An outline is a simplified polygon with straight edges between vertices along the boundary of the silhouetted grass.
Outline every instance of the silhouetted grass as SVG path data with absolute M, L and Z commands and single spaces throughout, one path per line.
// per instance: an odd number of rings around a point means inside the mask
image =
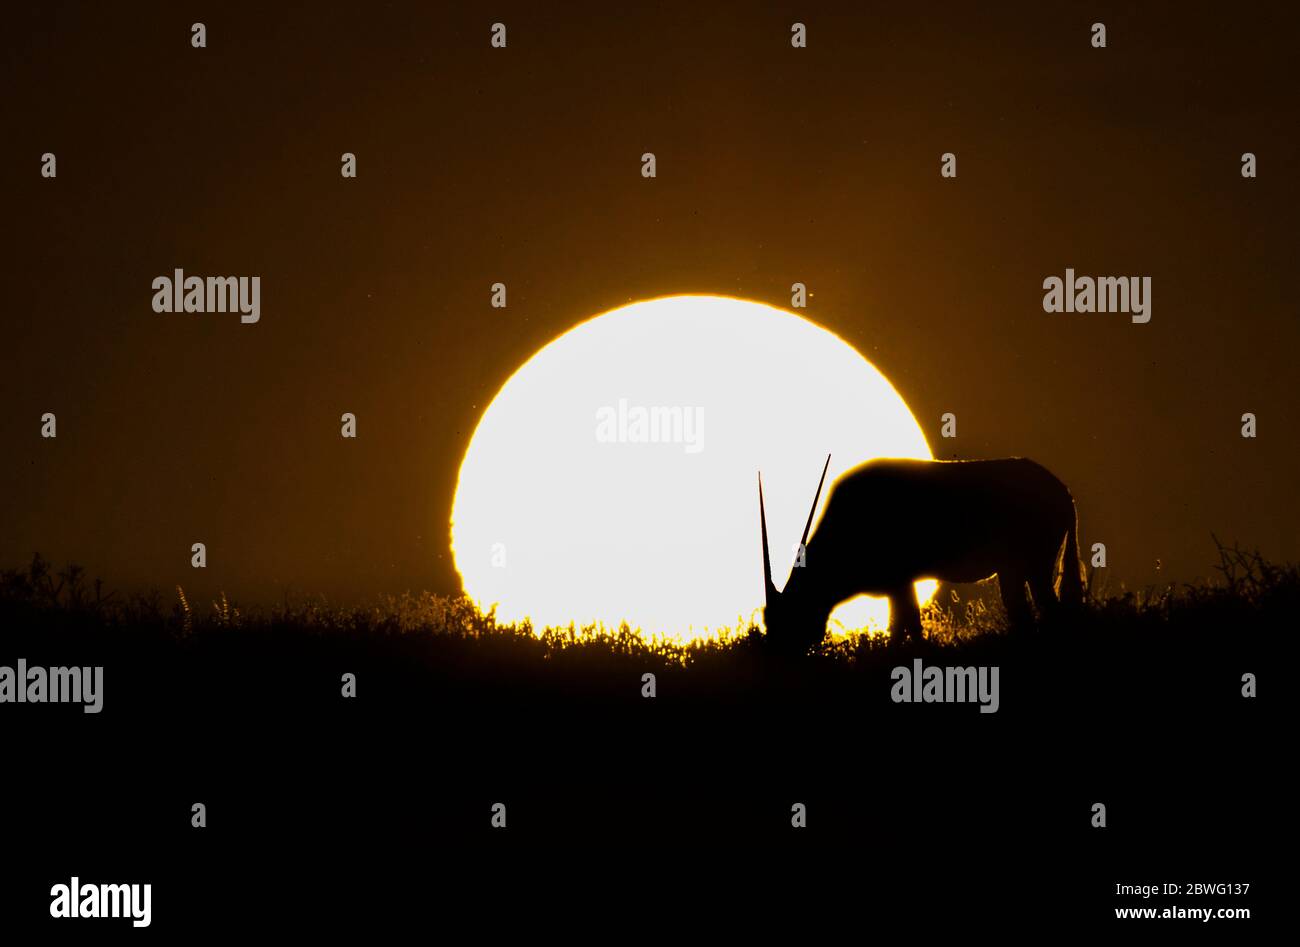
M 17 631 L 96 636 L 102 641 L 130 642 L 135 647 L 167 643 L 185 650 L 269 649 L 271 645 L 307 649 L 339 646 L 400 653 L 433 665 L 442 662 L 461 667 L 560 668 L 571 674 L 595 674 L 619 666 L 721 673 L 749 664 L 774 661 L 758 628 L 751 627 L 684 644 L 624 627 L 573 626 L 536 631 L 528 624 L 500 624 L 492 613 L 481 614 L 466 597 L 406 593 L 386 596 L 367 608 L 346 608 L 311 599 L 267 609 L 240 609 L 223 594 L 204 611 L 192 605 L 181 587 L 170 604 L 159 592 L 125 597 L 106 592 L 100 579 L 88 585 L 83 569 L 72 564 L 57 572 L 38 554 L 25 568 L 0 571 L 0 627 L 12 637 Z M 1217 541 L 1219 581 L 1101 594 L 1042 634 L 1080 644 L 1133 647 L 1143 643 L 1166 645 L 1253 635 L 1293 618 L 1300 603 L 1300 568 L 1269 563 L 1259 555 Z M 928 652 L 986 652 L 1007 636 L 1004 614 L 995 594 L 978 586 L 944 589 L 924 611 L 927 642 L 916 647 Z M 845 667 L 891 660 L 900 652 L 879 635 L 852 634 L 828 639 L 806 661 L 812 667 Z

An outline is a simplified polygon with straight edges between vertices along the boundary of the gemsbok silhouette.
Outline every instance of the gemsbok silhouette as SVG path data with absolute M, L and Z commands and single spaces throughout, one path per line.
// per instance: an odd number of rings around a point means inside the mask
M 777 590 L 772 579 L 761 474 L 759 478 L 760 519 L 766 599 L 764 622 L 771 640 L 802 652 L 822 642 L 830 613 L 837 604 L 860 594 L 889 597 L 891 641 L 922 637 L 921 619 L 913 583 L 926 577 L 953 583 L 970 583 L 996 575 L 1012 628 L 1029 625 L 1033 617 L 1024 591 L 1027 582 L 1038 610 L 1048 619 L 1063 605 L 1079 604 L 1085 595 L 1078 552 L 1076 507 L 1068 488 L 1044 467 L 1025 458 L 974 461 L 872 460 L 852 469 L 835 482 L 816 532 L 808 538 L 830 460 L 828 456 L 800 544 L 803 566 L 797 561 L 783 591 Z M 1059 600 L 1054 590 L 1057 559 L 1062 560 Z

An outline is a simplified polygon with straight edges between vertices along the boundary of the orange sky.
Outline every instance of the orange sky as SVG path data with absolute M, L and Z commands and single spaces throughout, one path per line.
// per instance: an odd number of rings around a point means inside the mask
M 1211 530 L 1280 558 L 1300 558 L 1295 360 L 1300 334 L 1290 282 L 1296 269 L 1297 90 L 1288 64 L 1297 23 L 1252 11 L 1224 19 L 1155 3 L 1136 13 L 1107 4 L 899 13 L 668 3 L 643 12 L 577 6 L 563 15 L 523 4 L 398 16 L 381 8 L 275 13 L 253 4 L 207 13 L 208 49 L 188 47 L 190 13 L 167 4 L 143 15 L 51 5 L 11 15 L 3 67 L 6 299 L 0 363 L 0 565 L 19 565 L 37 549 L 57 562 L 75 560 L 116 587 L 187 585 L 200 600 L 221 587 L 243 601 L 277 601 L 286 589 L 353 601 L 407 588 L 456 589 L 446 533 L 457 466 L 479 415 L 500 385 L 537 348 L 584 318 L 634 299 L 685 292 L 720 293 L 786 306 L 795 280 L 813 293 L 806 314 L 857 347 L 904 395 L 940 457 L 1034 456 L 1063 478 L 1079 500 L 1083 543 L 1107 542 L 1113 581 L 1193 580 L 1214 563 Z M 152 312 L 150 280 L 179 266 L 190 273 L 261 276 L 261 319 Z M 1041 281 L 1070 267 L 1082 274 L 1151 276 L 1154 318 L 1043 313 Z M 187 550 L 202 538 L 213 564 L 197 578 Z M 789 23 L 807 21 L 809 49 L 789 48 Z M 939 415 L 959 416 L 958 441 L 938 439 Z M 488 47 L 491 20 L 509 25 L 507 50 Z M 337 436 L 342 411 L 358 414 L 358 441 Z M 1088 23 L 1106 21 L 1110 47 L 1090 48 Z M 1258 153 L 1259 179 L 1240 178 L 1240 153 Z M 58 414 L 58 441 L 38 438 L 43 412 Z M 341 152 L 358 154 L 358 179 L 339 178 Z M 39 155 L 58 154 L 58 179 L 39 178 Z M 1238 436 L 1243 411 L 1259 415 L 1258 439 Z M 958 179 L 939 178 L 942 152 L 958 154 Z M 489 308 L 489 287 L 507 283 L 509 308 Z M 657 153 L 658 178 L 640 178 L 642 152 Z

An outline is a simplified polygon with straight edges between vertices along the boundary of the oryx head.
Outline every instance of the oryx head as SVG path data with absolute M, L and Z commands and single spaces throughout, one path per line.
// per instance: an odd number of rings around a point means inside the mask
M 764 622 L 768 634 L 772 639 L 802 651 L 821 641 L 824 635 L 824 619 L 802 614 L 796 604 L 776 589 L 772 576 L 761 474 L 760 470 L 759 477 L 760 522 L 765 592 Z M 830 459 L 828 455 L 800 542 L 800 551 L 806 550 L 810 530 L 828 468 Z M 791 584 L 787 581 L 787 592 Z M 821 627 L 813 627 L 820 622 Z

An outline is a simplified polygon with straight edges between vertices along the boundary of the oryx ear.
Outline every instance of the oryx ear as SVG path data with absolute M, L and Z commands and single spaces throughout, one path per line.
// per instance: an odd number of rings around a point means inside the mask
M 765 604 L 770 605 L 774 603 L 779 593 L 777 591 L 772 580 L 768 539 L 766 525 L 762 483 L 760 470 L 758 477 L 758 482 L 760 506 L 760 522 L 765 594 Z
M 832 455 L 828 454 L 814 500 L 805 527 L 801 541 L 801 547 L 806 547 L 809 534 L 814 515 L 816 511 L 820 496 L 828 469 L 831 456 Z

